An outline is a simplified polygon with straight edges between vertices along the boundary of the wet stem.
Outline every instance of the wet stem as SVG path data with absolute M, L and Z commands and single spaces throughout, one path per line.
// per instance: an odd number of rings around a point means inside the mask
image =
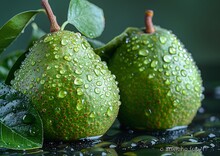
M 50 32 L 56 32 L 60 30 L 60 27 L 57 22 L 56 17 L 53 13 L 53 12 L 49 3 L 48 0 L 42 0 L 42 6 L 45 8 L 46 12 L 51 24 L 50 27 Z
M 150 34 L 155 32 L 155 31 L 152 20 L 153 16 L 153 11 L 151 10 L 147 10 L 145 13 L 145 25 L 146 29 L 145 27 L 145 32 Z

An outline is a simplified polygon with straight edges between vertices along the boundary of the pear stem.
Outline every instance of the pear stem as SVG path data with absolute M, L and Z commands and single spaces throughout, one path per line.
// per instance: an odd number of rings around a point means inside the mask
M 151 10 L 147 10 L 145 13 L 145 25 L 146 29 L 145 27 L 145 32 L 150 34 L 155 32 L 155 31 L 152 20 L 153 16 L 153 11 Z
M 50 28 L 50 32 L 56 32 L 60 30 L 60 27 L 57 22 L 56 17 L 53 13 L 53 12 L 49 3 L 48 0 L 42 0 L 42 5 L 45 9 L 48 17 L 50 21 L 50 25 L 51 23 Z

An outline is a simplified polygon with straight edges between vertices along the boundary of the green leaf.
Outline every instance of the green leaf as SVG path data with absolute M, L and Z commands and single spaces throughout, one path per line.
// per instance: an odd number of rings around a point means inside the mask
M 28 45 L 26 52 L 25 52 L 21 55 L 19 56 L 21 57 L 17 57 L 17 58 L 13 65 L 10 69 L 10 71 L 9 71 L 6 79 L 5 82 L 8 85 L 10 85 L 10 81 L 14 79 L 14 74 L 17 69 L 19 69 L 22 63 L 25 59 L 27 54 L 28 54 L 29 50 L 28 49 L 33 46 L 33 43 L 38 40 L 44 35 L 45 35 L 45 32 L 40 29 L 35 22 L 34 24 L 33 22 L 32 27 L 32 33 L 30 43 Z M 0 70 L 0 75 L 1 73 L 1 68 Z
M 68 16 L 68 22 L 76 27 L 81 33 L 87 37 L 91 38 L 95 38 L 99 36 L 100 36 L 104 29 L 105 23 L 104 18 L 104 14 L 102 9 L 91 3 L 86 0 L 71 0 L 69 5 Z
M 32 10 L 30 11 L 23 12 L 19 14 L 18 14 L 13 17 L 0 28 L 0 54 L 18 37 L 30 22 L 34 20 L 35 16 L 39 13 L 43 12 L 43 10 L 35 10 L 37 11 Z
M 101 47 L 105 45 L 104 43 L 98 40 L 87 38 L 86 39 L 92 47 L 92 48 L 96 49 Z
M 0 83 L 0 148 L 5 148 L 19 150 L 25 150 L 37 148 L 41 148 L 43 143 L 43 125 L 40 117 L 38 113 L 34 108 L 29 99 L 24 95 L 18 92 L 6 85 L 2 83 Z
M 101 47 L 99 47 L 95 49 L 94 48 L 95 53 L 99 55 L 102 59 L 104 61 L 108 62 L 110 58 L 114 55 L 115 50 L 119 47 L 123 40 L 126 39 L 126 35 L 127 36 L 129 32 L 135 31 L 139 31 L 139 28 L 130 27 L 129 26 L 126 30 L 119 35 L 114 38 L 106 44 Z

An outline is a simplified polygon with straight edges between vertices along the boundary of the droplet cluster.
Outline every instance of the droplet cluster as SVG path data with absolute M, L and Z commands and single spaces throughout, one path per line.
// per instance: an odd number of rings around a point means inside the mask
M 84 38 L 80 34 L 67 31 L 60 31 L 45 36 L 32 47 L 21 67 L 15 74 L 15 78 L 11 83 L 13 87 L 24 93 L 31 98 L 41 115 L 43 120 L 46 137 L 55 139 L 72 140 L 90 136 L 101 135 L 110 127 L 117 115 L 120 103 L 119 100 L 119 91 L 115 77 L 108 69 L 106 63 L 102 62 L 99 56 L 94 53 L 92 48 Z

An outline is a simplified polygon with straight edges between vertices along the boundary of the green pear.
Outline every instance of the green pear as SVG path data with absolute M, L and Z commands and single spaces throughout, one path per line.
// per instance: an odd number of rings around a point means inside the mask
M 107 61 L 110 70 L 116 75 L 116 79 L 119 83 L 120 95 L 122 104 L 119 111 L 119 120 L 124 125 L 134 129 L 145 130 L 163 130 L 172 128 L 178 126 L 186 126 L 191 123 L 192 120 L 196 114 L 198 109 L 201 105 L 201 101 L 203 97 L 202 92 L 202 80 L 200 72 L 191 55 L 177 37 L 170 31 L 162 28 L 158 26 L 154 26 L 152 22 L 153 11 L 146 11 L 146 29 L 134 28 L 128 28 L 120 35 L 115 38 L 103 47 L 96 49 L 96 53 L 102 56 L 103 60 Z
M 115 77 L 108 69 L 106 63 L 101 61 L 100 57 L 94 53 L 93 49 L 84 37 L 80 33 L 76 33 L 64 30 L 60 30 L 57 24 L 54 28 L 54 23 L 52 23 L 51 33 L 44 36 L 35 43 L 26 57 L 19 70 L 15 74 L 15 78 L 11 82 L 12 86 L 16 89 L 25 94 L 31 99 L 35 107 L 38 111 L 41 117 L 43 122 L 45 138 L 49 140 L 60 140 L 67 141 L 103 135 L 110 127 L 113 123 L 118 113 L 120 103 L 119 98 L 119 91 Z

